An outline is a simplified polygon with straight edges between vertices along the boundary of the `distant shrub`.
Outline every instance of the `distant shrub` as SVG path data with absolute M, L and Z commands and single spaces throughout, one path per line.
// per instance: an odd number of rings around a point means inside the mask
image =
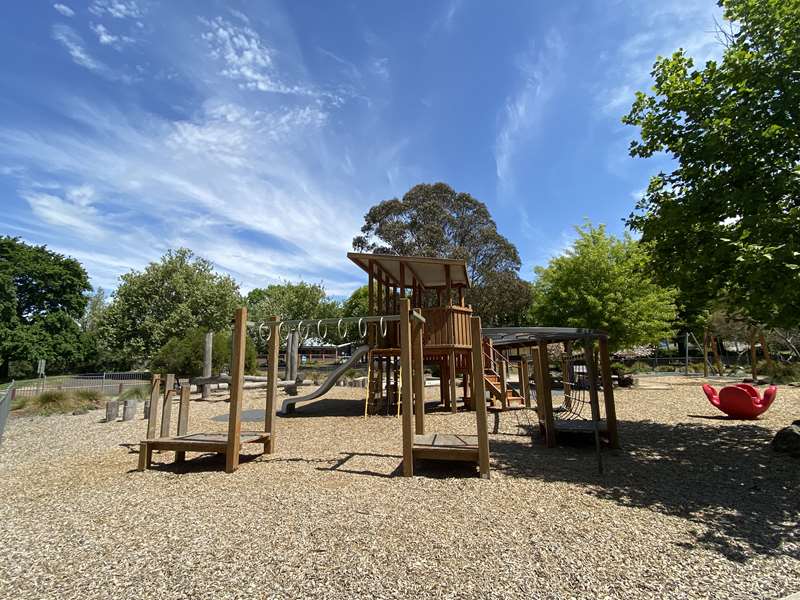
M 768 374 L 771 382 L 777 384 L 785 384 L 800 381 L 800 364 L 794 363 L 774 362 L 772 370 L 766 368 L 763 372 Z
M 161 348 L 151 362 L 150 368 L 154 372 L 173 373 L 180 377 L 196 377 L 202 375 L 205 338 L 205 331 L 199 328 L 190 330 L 184 335 L 172 338 Z M 214 333 L 212 355 L 212 373 L 218 373 L 225 367 L 230 366 L 231 356 L 231 336 L 229 332 Z M 257 354 L 255 344 L 249 335 L 246 344 L 245 369 L 247 374 L 257 374 Z
M 670 365 L 658 365 L 655 369 L 656 372 L 668 372 L 672 373 L 676 370 L 674 366 Z
M 650 372 L 653 370 L 652 366 L 645 362 L 639 361 L 634 363 L 629 368 L 629 372 L 634 373 L 645 373 Z
M 66 402 L 69 396 L 63 391 L 52 390 L 54 391 L 46 391 L 36 397 L 37 403 L 43 406 L 49 405 L 62 404 Z
M 83 404 L 90 405 L 95 408 L 99 408 L 103 405 L 105 398 L 102 393 L 97 390 L 79 390 L 74 393 L 75 400 Z
M 141 400 L 147 400 L 149 397 L 149 387 L 139 385 L 141 386 L 132 387 L 125 390 L 123 392 L 118 398 L 120 400 L 132 399 Z

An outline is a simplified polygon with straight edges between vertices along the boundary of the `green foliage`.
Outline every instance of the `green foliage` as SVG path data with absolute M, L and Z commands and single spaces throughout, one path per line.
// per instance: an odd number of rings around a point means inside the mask
M 89 389 L 87 390 L 80 390 L 73 392 L 74 398 L 79 401 L 88 405 L 92 405 L 96 407 L 100 407 L 105 399 L 104 395 L 98 390 Z
M 194 256 L 190 250 L 183 248 L 169 251 L 157 262 L 151 263 L 142 271 L 131 271 L 121 277 L 121 282 L 101 320 L 100 329 L 107 344 L 128 360 L 136 364 L 143 364 L 171 339 L 195 328 L 214 331 L 220 331 L 231 323 L 236 308 L 240 303 L 237 285 L 232 278 L 214 273 L 212 264 L 207 260 Z
M 673 323 L 676 313 L 674 291 L 660 286 L 653 281 L 649 273 L 648 254 L 639 243 L 627 236 L 620 240 L 606 233 L 603 225 L 596 228 L 588 225 L 576 228 L 579 237 L 565 254 L 552 259 L 546 268 L 536 267 L 537 278 L 533 286 L 534 298 L 530 313 L 531 321 L 537 325 L 588 328 L 606 331 L 609 335 L 609 344 L 612 350 L 656 343 L 673 335 Z
M 11 360 L 34 364 L 40 358 L 47 359 L 49 372 L 57 372 L 81 360 L 83 353 L 83 340 L 76 320 L 83 316 L 87 300 L 85 294 L 90 288 L 87 274 L 79 262 L 49 250 L 44 246 L 30 246 L 17 238 L 0 237 L 0 380 L 8 378 Z
M 368 284 L 356 289 L 344 303 L 343 303 L 341 311 L 343 317 L 350 317 L 365 316 L 369 314 L 368 300 L 369 296 Z
M 722 0 L 725 19 L 732 24 L 721 64 L 713 61 L 698 69 L 682 49 L 655 62 L 653 94 L 638 93 L 631 110 L 622 122 L 639 128 L 641 139 L 631 144 L 631 156 L 648 158 L 664 152 L 676 158 L 676 169 L 652 177 L 646 194 L 629 219 L 629 225 L 642 232 L 642 239 L 652 245 L 659 277 L 681 290 L 683 319 L 689 321 L 720 294 L 755 321 L 771 326 L 796 327 L 800 322 L 800 144 L 800 0 Z
M 203 371 L 203 360 L 205 340 L 205 330 L 197 327 L 171 339 L 156 353 L 151 362 L 150 368 L 152 372 L 173 373 L 180 377 L 194 377 L 201 376 Z M 231 333 L 227 331 L 214 333 L 212 353 L 212 373 L 218 373 L 229 368 L 231 357 Z M 254 341 L 248 336 L 246 345 L 245 370 L 247 374 L 255 374 L 257 370 L 257 355 Z
M 627 372 L 634 373 L 634 374 L 641 373 L 646 373 L 654 371 L 652 365 L 642 361 L 637 361 L 632 364 L 628 369 L 627 367 Z
M 123 390 L 123 393 L 118 396 L 118 400 L 123 401 L 129 399 L 135 399 L 141 401 L 148 400 L 150 393 L 150 386 L 140 385 L 139 386 L 131 387 Z
M 467 300 L 487 324 L 500 325 L 519 324 L 512 320 L 524 315 L 530 301 L 530 293 L 518 275 L 521 262 L 517 249 L 510 241 L 500 234 L 485 204 L 467 193 L 458 193 L 445 183 L 417 184 L 400 199 L 395 198 L 381 202 L 371 208 L 365 216 L 365 222 L 361 229 L 362 234 L 353 239 L 353 246 L 356 251 L 390 254 L 454 258 L 465 259 L 473 288 L 467 292 Z
M 57 414 L 84 413 L 90 410 L 101 408 L 105 400 L 104 396 L 95 390 L 83 390 L 71 393 L 52 389 L 32 398 L 23 398 L 11 408 L 25 415 L 47 416 Z
M 337 303 L 328 297 L 324 288 L 321 284 L 310 284 L 302 281 L 298 283 L 286 282 L 252 290 L 246 298 L 247 305 L 253 320 L 265 320 L 271 316 L 277 316 L 283 319 L 291 320 L 309 318 L 328 318 L 338 316 L 339 309 Z

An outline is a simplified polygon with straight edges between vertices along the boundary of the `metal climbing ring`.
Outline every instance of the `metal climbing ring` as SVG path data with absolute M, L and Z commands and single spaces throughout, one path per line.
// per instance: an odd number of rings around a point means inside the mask
M 265 342 L 269 342 L 271 338 L 272 332 L 272 327 L 267 328 L 265 323 L 261 322 L 258 327 L 257 333 L 259 341 Z M 266 328 L 267 333 L 265 336 L 263 332 Z
M 343 332 L 342 329 L 343 320 L 340 318 L 337 323 L 337 331 L 340 337 L 342 338 L 346 337 L 349 328 L 349 324 L 344 323 L 345 327 Z
M 278 332 L 279 340 L 282 341 L 286 341 L 288 338 L 289 333 L 289 329 L 285 322 L 281 322 L 278 327 Z M 286 328 L 285 334 L 283 337 L 281 333 L 284 328 Z
M 379 321 L 380 333 L 381 337 L 386 337 L 388 330 L 388 324 L 384 322 L 384 318 L 385 317 L 381 316 Z
M 367 333 L 367 324 L 365 323 L 362 331 L 362 324 L 365 320 L 363 318 L 359 318 L 358 323 L 358 331 L 361 338 L 366 337 Z
M 317 323 L 317 334 L 319 339 L 324 341 L 328 334 L 328 331 L 327 324 L 325 325 L 324 334 L 322 331 L 322 320 L 320 319 Z

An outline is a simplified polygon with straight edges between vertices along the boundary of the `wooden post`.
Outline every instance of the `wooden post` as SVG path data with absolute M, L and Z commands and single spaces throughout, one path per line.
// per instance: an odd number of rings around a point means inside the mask
M 712 335 L 711 338 L 711 343 L 715 364 L 717 371 L 720 376 L 724 374 L 723 368 L 721 362 L 718 345 L 718 340 L 716 336 Z
M 452 306 L 452 283 L 451 268 L 449 264 L 445 264 L 445 269 L 446 287 L 447 303 L 446 301 L 447 306 Z
M 595 366 L 595 362 L 593 341 L 586 337 L 584 345 L 585 347 L 584 352 L 586 364 L 586 374 L 589 386 L 589 395 L 592 421 L 600 421 L 599 398 L 597 380 L 597 374 Z
M 554 447 L 556 443 L 555 422 L 553 411 L 550 379 L 549 370 L 549 359 L 547 349 L 547 342 L 541 341 L 538 344 L 538 354 L 539 380 L 537 383 L 537 406 L 540 407 L 541 414 L 544 418 L 545 434 L 545 439 L 547 447 Z
M 161 422 L 160 431 L 160 437 L 164 438 L 170 436 L 172 405 L 172 397 L 174 393 L 175 374 L 167 374 L 166 378 L 165 389 L 163 397 Z
M 489 479 L 490 475 L 488 430 L 484 380 L 482 374 L 484 370 L 482 341 L 481 334 L 481 322 L 480 317 L 471 317 L 472 355 L 472 396 L 475 407 L 479 455 L 479 470 L 481 478 Z
M 763 331 L 759 331 L 759 339 L 761 346 L 763 354 L 767 364 L 767 368 L 770 373 L 774 373 L 774 367 L 772 358 Z
M 204 341 L 203 376 L 210 378 L 212 375 L 213 353 L 213 332 L 209 331 L 205 335 Z M 202 384 L 202 400 L 207 401 L 210 397 L 210 384 Z
M 423 323 L 415 322 L 412 327 L 412 343 L 413 383 L 415 404 L 414 408 L 415 424 L 415 434 L 422 435 L 425 431 L 425 426 L 424 403 L 425 397 L 424 374 L 423 326 Z
M 758 382 L 757 354 L 757 351 L 755 345 L 756 340 L 756 336 L 755 329 L 752 329 L 750 336 L 750 347 L 751 369 L 752 378 L 754 382 Z
M 112 422 L 116 421 L 119 416 L 119 404 L 117 400 L 107 400 L 106 405 L 106 422 Z
M 400 350 L 402 390 L 401 388 L 402 408 L 403 458 L 403 475 L 407 477 L 413 476 L 413 442 L 414 438 L 413 425 L 413 411 L 411 394 L 413 379 L 411 367 L 412 359 L 411 334 L 409 314 L 410 310 L 410 301 L 406 298 L 400 298 Z
M 124 400 L 122 421 L 129 421 L 134 419 L 137 411 L 138 401 L 134 398 L 129 398 Z
M 230 402 L 228 424 L 228 434 L 226 452 L 226 473 L 232 473 L 237 469 L 239 464 L 241 421 L 241 412 L 242 408 L 247 317 L 247 309 L 242 307 L 236 310 L 233 331 L 233 354 L 231 360 Z M 273 337 L 278 338 L 277 332 L 273 331 Z
M 574 369 L 572 367 L 572 345 L 569 341 L 564 343 L 564 348 L 565 352 L 562 358 L 562 377 L 564 396 L 564 406 L 570 409 L 572 402 L 572 381 Z
M 708 329 L 704 330 L 703 351 L 703 360 L 704 378 L 707 378 L 709 374 L 708 369 Z M 751 346 L 752 349 L 752 343 Z
M 269 434 L 269 438 L 264 445 L 264 453 L 268 454 L 274 452 L 275 448 L 274 425 L 275 413 L 277 402 L 277 387 L 279 352 L 279 329 L 276 325 L 271 328 L 272 333 L 268 344 L 267 367 L 267 384 L 265 404 L 265 432 Z M 272 316 L 269 320 L 276 323 L 278 316 Z
M 530 409 L 531 407 L 531 403 L 530 384 L 528 366 L 527 358 L 523 358 L 520 362 L 520 366 L 519 370 L 520 376 L 520 384 L 524 401 L 525 408 Z
M 190 405 L 191 385 L 188 381 L 180 388 L 180 400 L 178 416 L 177 435 L 179 437 L 187 434 L 188 430 L 188 421 Z M 175 454 L 175 462 L 184 462 L 186 454 L 185 451 L 177 451 Z
M 508 406 L 508 401 L 507 392 L 508 388 L 507 383 L 507 364 L 505 360 L 498 360 L 497 362 L 498 372 L 500 380 L 501 406 L 505 410 Z
M 599 338 L 599 352 L 600 364 L 603 387 L 604 403 L 605 413 L 610 444 L 612 448 L 619 448 L 619 441 L 614 396 L 607 337 L 603 336 Z
M 159 408 L 160 385 L 161 377 L 157 374 L 153 374 L 151 381 L 151 390 L 149 403 L 147 431 L 146 438 L 149 439 L 154 439 L 156 435 L 156 427 L 158 422 Z
M 449 388 L 451 412 L 456 413 L 458 409 L 457 406 L 457 395 L 456 372 L 456 355 L 454 350 L 450 350 L 448 360 L 449 366 L 448 370 Z

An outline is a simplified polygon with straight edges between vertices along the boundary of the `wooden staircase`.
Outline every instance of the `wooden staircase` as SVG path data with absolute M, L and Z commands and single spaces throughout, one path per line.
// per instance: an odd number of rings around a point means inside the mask
M 485 355 L 484 377 L 485 387 L 489 392 L 491 399 L 491 403 L 486 409 L 495 411 L 516 410 L 525 408 L 525 403 L 524 398 L 518 395 L 506 385 L 506 383 L 498 372 L 492 368 L 492 364 L 498 364 L 501 369 L 505 367 L 507 369 L 504 358 L 498 353 L 494 353 L 493 359 Z

